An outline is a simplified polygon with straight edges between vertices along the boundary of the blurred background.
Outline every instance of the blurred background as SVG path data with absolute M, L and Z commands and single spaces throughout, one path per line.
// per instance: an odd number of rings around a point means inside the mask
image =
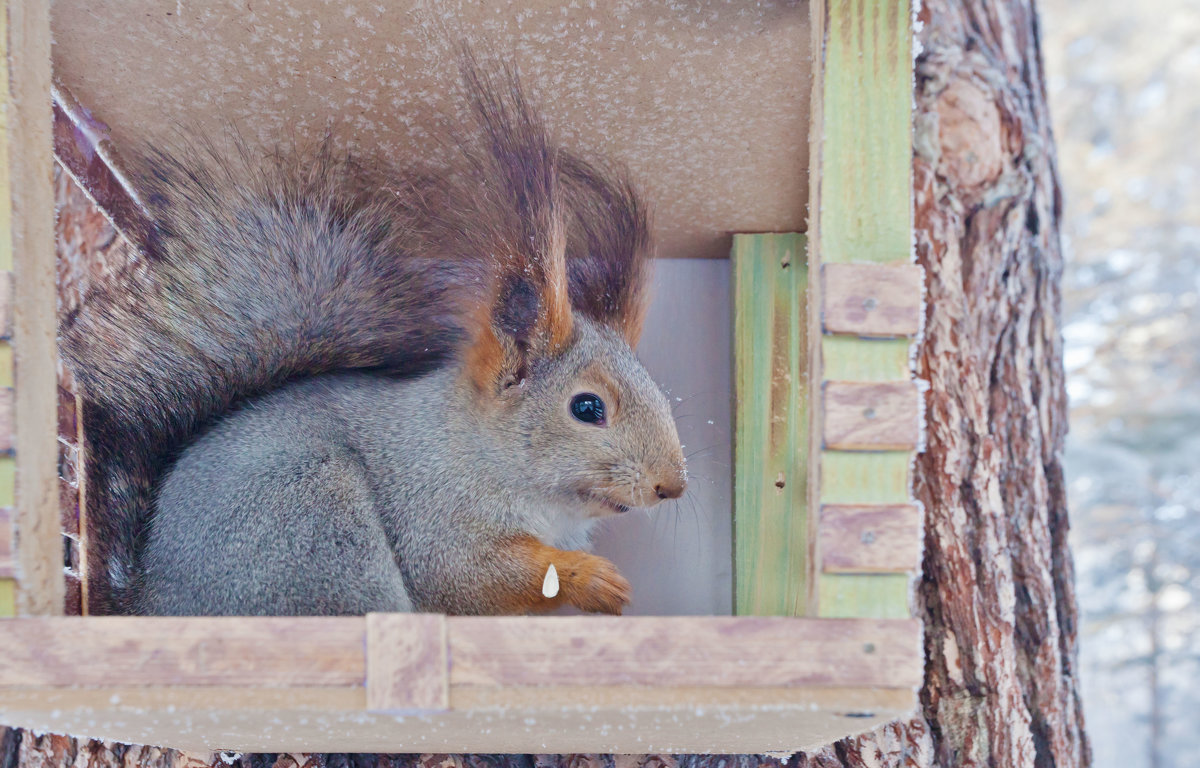
M 1200 765 L 1194 742 L 1200 734 L 1200 2 L 1193 0 L 1041 0 L 1043 43 L 1065 200 L 1064 336 L 1071 418 L 1066 460 L 1080 611 L 1081 672 L 1088 731 L 1097 768 L 1182 768 Z

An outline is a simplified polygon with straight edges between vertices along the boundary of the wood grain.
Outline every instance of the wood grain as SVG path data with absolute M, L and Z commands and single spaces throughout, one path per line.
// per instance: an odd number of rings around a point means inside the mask
M 923 308 L 923 270 L 915 264 L 851 264 L 829 263 L 822 266 L 823 324 L 825 332 L 880 337 L 914 336 L 919 330 Z
M 367 709 L 374 712 L 442 711 L 449 707 L 448 655 L 446 616 L 433 614 L 367 614 L 366 619 L 366 673 Z
M 911 499 L 912 471 L 912 453 L 899 451 L 862 452 L 858 451 L 824 451 L 821 458 L 822 496 L 826 504 L 905 504 Z
M 908 340 L 861 337 L 912 327 L 911 306 L 901 313 L 900 325 L 876 325 L 870 313 L 857 318 L 852 310 L 870 299 L 882 304 L 894 300 L 891 292 L 857 290 L 863 285 L 846 285 L 845 277 L 878 283 L 880 279 L 864 277 L 872 265 L 912 266 L 911 93 L 912 64 L 911 7 L 909 0 L 814 0 L 809 4 L 815 65 L 811 98 L 810 161 L 810 269 L 829 270 L 832 280 L 815 280 L 810 299 L 810 327 L 845 331 L 855 336 L 820 334 L 810 349 L 813 369 L 811 391 L 824 393 L 811 428 L 810 510 L 835 500 L 908 502 L 909 452 L 916 444 L 917 414 L 901 429 L 879 429 L 877 409 L 863 417 L 870 406 L 858 406 L 853 412 L 837 408 L 837 382 L 898 382 L 911 377 Z M 845 575 L 820 573 L 821 540 L 812 514 L 810 570 L 810 615 L 907 615 L 907 601 L 887 575 Z M 874 453 L 891 447 L 898 452 Z
M 558 763 L 576 768 L 613 763 L 578 753 L 618 752 L 614 768 L 672 768 L 677 760 L 666 755 L 649 762 L 625 755 L 647 751 L 685 753 L 790 752 L 813 748 L 845 733 L 865 731 L 909 712 L 915 698 L 911 689 L 661 689 L 625 687 L 552 689 L 532 688 L 463 691 L 449 712 L 406 717 L 363 711 L 363 689 L 281 689 L 275 692 L 225 688 L 112 688 L 41 691 L 9 690 L 0 699 L 0 720 L 30 729 L 18 739 L 0 739 L 0 762 L 18 768 L 231 768 L 215 751 L 227 750 L 247 753 L 232 761 L 232 768 L 314 768 L 333 766 L 455 768 L 518 768 Z M 780 766 L 755 754 L 751 762 L 725 760 L 727 766 Z M 96 742 L 51 735 L 63 733 L 97 737 Z M 496 756 L 460 754 L 465 752 L 501 752 Z M 160 745 L 142 748 L 113 742 Z M 17 742 L 21 749 L 4 753 Z M 180 754 L 167 746 L 191 751 Z
M 849 686 L 906 687 L 919 680 L 922 667 L 919 623 L 912 621 L 805 619 L 778 617 L 674 617 L 635 618 L 603 617 L 548 617 L 462 618 L 450 618 L 451 685 L 550 685 L 747 686 Z
M 920 404 L 918 390 L 913 382 L 862 383 L 854 382 L 825 382 L 823 397 L 824 437 L 825 448 L 832 450 L 866 450 L 885 451 L 912 450 L 916 448 L 920 433 Z
M 214 617 L 198 618 L 58 617 L 0 621 L 0 686 L 31 686 L 162 685 L 302 686 L 307 685 L 362 685 L 365 673 L 364 647 L 365 625 L 363 618 L 268 618 Z
M 911 574 L 826 573 L 822 575 L 820 586 L 820 601 L 821 619 L 864 617 L 880 619 L 904 619 L 911 616 L 912 608 L 913 578 Z
M 15 398 L 14 391 L 11 387 L 0 387 L 0 453 L 11 453 L 15 447 L 14 436 L 14 402 Z
M 64 86 L 58 85 L 53 88 L 53 132 L 54 154 L 60 164 L 120 234 L 136 248 L 143 249 L 150 229 L 149 218 L 133 192 L 123 163 L 103 124 L 97 122 Z
M 0 507 L 0 578 L 10 578 L 14 576 L 15 568 L 14 533 L 12 515 L 12 509 Z
M 449 651 L 449 686 L 590 686 L 643 685 L 681 687 L 910 686 L 920 677 L 919 624 L 911 621 L 834 620 L 775 617 L 437 617 L 400 615 L 378 619 L 375 640 L 369 642 L 364 618 L 264 617 L 49 617 L 0 621 L 0 687 L 143 686 L 225 686 L 246 687 L 367 686 L 367 646 L 377 662 L 378 701 L 442 701 L 435 685 L 422 680 L 406 692 L 399 680 L 418 657 L 430 658 L 441 669 L 435 636 L 444 620 Z
M 807 490 L 808 474 L 807 425 L 808 418 L 806 306 L 807 269 L 804 235 L 735 235 L 732 257 L 734 380 L 734 528 L 735 614 L 801 616 L 807 609 L 808 535 Z
M 0 24 L 1 51 L 0 94 L 4 117 L 0 135 L 0 237 L 0 271 L 13 270 L 13 335 L 16 381 L 14 428 L 17 453 L 15 486 L 17 523 L 20 533 L 17 609 L 24 615 L 62 614 L 64 589 L 58 507 L 56 417 L 56 300 L 50 87 L 51 79 L 49 2 L 7 2 Z
M 826 334 L 821 337 L 820 347 L 825 380 L 872 381 L 897 381 L 911 377 L 912 340 L 907 338 L 893 339 L 867 339 L 855 336 Z
M 811 6 L 821 6 L 819 20 L 814 8 L 814 38 L 824 49 L 822 75 L 813 82 L 823 102 L 820 124 L 814 123 L 810 135 L 821 154 L 820 177 L 821 206 L 809 206 L 819 213 L 821 262 L 911 263 L 912 247 L 911 9 L 908 0 L 814 0 Z
M 922 547 L 921 514 L 919 506 L 909 504 L 890 506 L 852 505 L 824 505 L 820 514 L 820 550 L 822 554 L 822 571 L 828 573 L 913 572 L 920 567 Z
M 13 290 L 13 279 L 11 270 L 0 270 L 0 340 L 6 340 L 11 338 L 12 334 Z

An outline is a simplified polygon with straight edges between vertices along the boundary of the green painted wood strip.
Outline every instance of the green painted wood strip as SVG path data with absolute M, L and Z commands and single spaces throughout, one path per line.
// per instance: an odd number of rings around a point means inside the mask
M 14 383 L 14 366 L 13 349 L 10 343 L 5 341 L 0 341 L 0 387 L 12 387 Z
M 815 0 L 816 38 L 824 43 L 818 93 L 822 124 L 812 127 L 820 142 L 813 167 L 819 169 L 820 179 L 814 209 L 819 212 L 815 228 L 817 263 L 910 263 L 912 244 L 911 132 L 912 46 L 910 0 Z M 822 452 L 817 496 L 820 503 L 905 503 L 910 499 L 909 453 Z M 907 576 L 818 574 L 816 589 L 819 616 L 909 616 Z M 848 336 L 821 339 L 821 381 L 894 381 L 910 379 L 907 340 L 878 341 Z
M 732 289 L 734 320 L 734 532 L 735 614 L 804 616 L 807 599 L 808 535 L 807 492 L 808 433 L 806 293 L 808 275 L 804 235 L 735 235 L 732 254 Z
M 910 0 L 826 0 L 826 43 L 823 98 L 823 129 L 820 232 L 821 262 L 911 262 L 912 235 L 911 136 L 912 64 Z
M 909 339 L 866 339 L 850 336 L 835 336 L 827 335 L 822 337 L 822 351 L 824 364 L 823 379 L 833 381 L 863 381 L 876 382 L 905 380 L 910 378 L 910 349 L 913 342 Z
M 822 454 L 821 467 L 821 503 L 826 504 L 904 504 L 910 501 L 912 453 L 906 452 L 869 452 L 827 451 Z
M 0 507 L 15 507 L 15 481 L 16 465 L 14 456 L 0 456 Z
M 824 618 L 910 618 L 909 602 L 911 575 L 905 574 L 822 574 L 819 587 L 819 617 Z
M 16 582 L 12 579 L 0 579 L 0 618 L 6 618 L 15 617 L 16 613 Z

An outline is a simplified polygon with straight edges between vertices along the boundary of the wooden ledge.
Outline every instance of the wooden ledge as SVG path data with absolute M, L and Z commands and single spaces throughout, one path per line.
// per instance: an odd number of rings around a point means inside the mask
M 424 678 L 425 668 L 445 668 L 449 686 L 593 686 L 636 685 L 662 687 L 914 687 L 923 679 L 916 620 L 844 620 L 772 617 L 448 617 L 413 614 L 374 614 L 367 617 L 187 617 L 54 617 L 0 620 L 0 687 L 150 686 L 315 687 L 361 687 L 375 680 L 380 689 L 374 701 L 383 709 L 404 708 L 415 703 L 437 708 L 443 700 L 437 683 Z
M 0 723 L 89 737 L 193 749 L 253 751 L 645 751 L 793 752 L 908 715 L 924 673 L 919 622 L 912 620 L 806 619 L 782 617 L 457 617 L 387 614 L 340 618 L 58 618 L 0 619 Z

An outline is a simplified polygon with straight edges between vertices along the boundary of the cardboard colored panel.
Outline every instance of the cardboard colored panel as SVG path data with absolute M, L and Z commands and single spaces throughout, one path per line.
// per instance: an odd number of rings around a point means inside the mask
M 885 337 L 913 336 L 919 331 L 923 306 L 923 269 L 916 264 L 847 264 L 829 263 L 822 266 L 823 292 L 823 315 L 824 331 L 831 333 L 848 333 L 866 336 Z
M 399 160 L 437 155 L 437 114 L 451 109 L 448 123 L 465 124 L 454 102 L 455 71 L 443 37 L 461 37 L 515 59 L 527 84 L 544 105 L 550 127 L 571 148 L 610 156 L 629 167 L 655 208 L 660 256 L 726 257 L 731 231 L 795 231 L 804 228 L 810 59 L 808 4 L 795 0 L 750 4 L 564 3 L 548 0 L 519 3 L 416 2 L 351 4 L 296 0 L 285 3 L 163 3 L 156 0 L 58 0 L 53 4 L 54 66 L 59 79 L 109 132 L 116 148 L 124 155 L 148 136 L 165 136 L 182 124 L 215 135 L 232 129 L 252 141 L 273 145 L 286 139 L 319 137 L 331 123 L 340 139 L 363 154 Z
M 860 382 L 825 382 L 823 397 L 823 434 L 826 448 L 832 450 L 911 450 L 917 447 L 919 436 L 920 401 L 917 386 L 911 382 L 862 383 Z
M 921 515 L 919 507 L 912 505 L 878 506 L 861 505 L 826 505 L 820 511 L 820 549 L 823 573 L 911 572 L 919 568 L 922 550 Z
M 448 655 L 445 615 L 417 614 L 367 614 L 366 619 L 367 709 L 374 712 L 444 711 L 449 705 Z

